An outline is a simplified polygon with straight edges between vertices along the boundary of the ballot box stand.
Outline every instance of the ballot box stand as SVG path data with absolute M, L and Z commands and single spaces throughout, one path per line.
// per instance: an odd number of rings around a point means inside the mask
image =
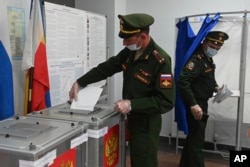
M 85 167 L 87 163 L 87 141 L 88 139 L 87 134 L 88 124 L 84 124 L 81 122 L 74 121 L 54 120 L 42 118 L 28 117 L 20 116 L 22 117 L 15 117 L 4 120 L 0 122 L 0 156 L 1 162 L 0 166 L 5 167 L 51 167 L 68 166 Z
M 87 161 L 88 167 L 126 167 L 125 141 L 125 115 L 119 113 L 113 110 L 113 107 L 103 104 L 96 105 L 92 111 L 86 110 L 76 110 L 70 109 L 70 104 L 64 103 L 41 111 L 28 114 L 28 117 L 37 117 L 54 119 L 58 120 L 62 120 L 81 121 L 88 124 L 88 159 Z

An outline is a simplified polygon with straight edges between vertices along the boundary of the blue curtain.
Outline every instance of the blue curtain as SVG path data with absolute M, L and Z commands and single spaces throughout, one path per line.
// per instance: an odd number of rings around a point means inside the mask
M 180 20 L 177 24 L 178 31 L 176 45 L 176 57 L 175 61 L 174 78 L 176 83 L 182 69 L 193 53 L 197 47 L 212 28 L 218 23 L 220 15 L 220 13 L 218 13 L 212 18 L 210 18 L 208 14 L 206 16 L 197 35 L 195 35 L 190 25 L 188 18 L 186 18 L 182 21 Z M 188 126 L 186 118 L 186 110 L 184 102 L 180 96 L 179 93 L 178 86 L 176 89 L 176 95 L 175 116 L 175 122 L 177 122 L 177 128 L 182 131 L 186 134 L 188 134 Z

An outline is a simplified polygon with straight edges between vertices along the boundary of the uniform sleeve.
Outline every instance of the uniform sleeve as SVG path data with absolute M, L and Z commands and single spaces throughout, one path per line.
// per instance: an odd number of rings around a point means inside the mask
M 88 72 L 79 78 L 77 80 L 78 84 L 82 87 L 84 87 L 88 85 L 89 84 L 93 83 L 106 79 L 106 78 L 111 76 L 116 73 L 122 71 L 121 66 L 123 59 L 123 55 L 122 57 L 123 51 L 122 51 L 116 56 L 114 56 L 108 59 L 107 61 L 100 64 L 96 67 L 92 69 Z
M 139 112 L 147 114 L 161 114 L 165 113 L 169 111 L 174 107 L 175 103 L 175 85 L 173 81 L 173 78 L 171 70 L 171 61 L 170 56 L 169 58 L 164 65 L 161 65 L 161 66 L 157 72 L 156 77 L 156 81 L 154 85 L 154 90 L 152 95 L 139 98 L 131 99 L 131 103 L 132 111 Z
M 199 63 L 196 59 L 192 58 L 194 59 L 191 58 L 184 67 L 181 72 L 177 80 L 177 86 L 179 90 L 179 92 L 181 96 L 187 105 L 192 106 L 196 104 L 197 104 L 191 87 L 191 83 L 192 83 L 194 79 L 200 75 L 202 70 L 201 71 L 201 67 Z

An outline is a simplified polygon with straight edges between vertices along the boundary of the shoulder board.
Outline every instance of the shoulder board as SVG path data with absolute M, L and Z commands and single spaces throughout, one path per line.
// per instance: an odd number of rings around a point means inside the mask
M 164 64 L 165 63 L 165 59 L 164 58 L 160 53 L 155 50 L 154 49 L 153 54 L 156 59 L 160 64 Z
M 204 55 L 202 54 L 197 54 L 196 57 L 201 60 L 202 59 L 204 58 Z

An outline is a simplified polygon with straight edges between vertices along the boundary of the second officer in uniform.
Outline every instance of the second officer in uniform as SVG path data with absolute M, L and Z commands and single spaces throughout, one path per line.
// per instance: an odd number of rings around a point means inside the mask
M 207 117 L 208 99 L 213 96 L 213 93 L 218 91 L 219 87 L 216 81 L 215 76 L 215 65 L 213 61 L 213 56 L 215 56 L 224 43 L 224 41 L 228 39 L 228 35 L 226 33 L 219 31 L 213 31 L 208 33 L 208 34 L 202 43 L 197 48 L 181 72 L 177 82 L 180 94 L 184 101 L 187 109 L 187 119 L 189 131 L 189 134 L 187 135 L 179 166 L 182 167 L 205 167 L 202 151 L 203 146 L 205 137 L 205 129 L 207 122 Z

